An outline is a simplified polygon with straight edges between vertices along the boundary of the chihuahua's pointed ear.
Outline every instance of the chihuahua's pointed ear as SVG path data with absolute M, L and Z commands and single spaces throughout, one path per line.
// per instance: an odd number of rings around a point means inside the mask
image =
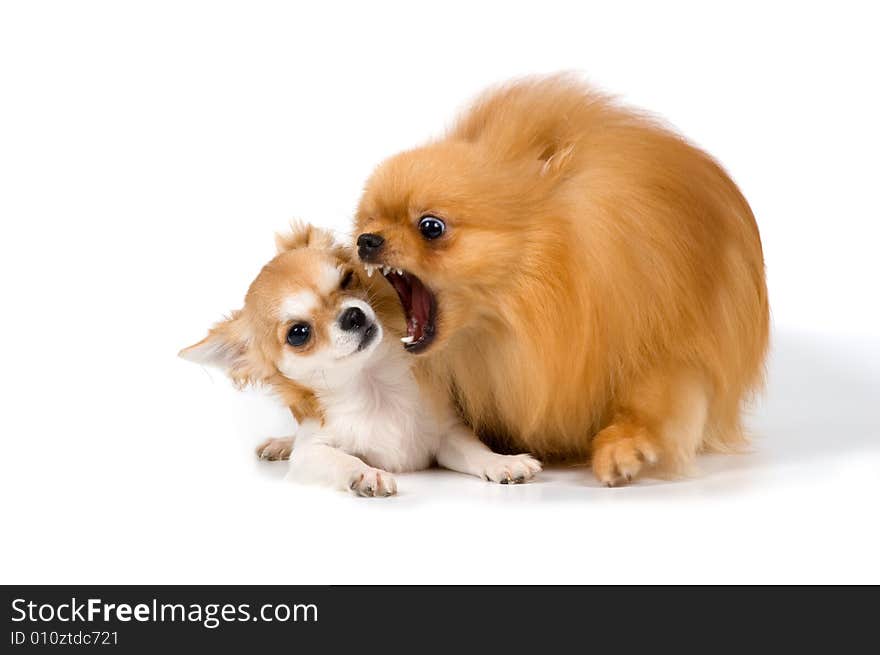
M 298 248 L 311 248 L 327 250 L 333 249 L 336 245 L 334 236 L 331 232 L 300 221 L 291 221 L 290 231 L 286 233 L 277 233 L 275 237 L 276 246 L 278 254 Z
M 183 359 L 204 365 L 214 366 L 223 369 L 234 379 L 238 379 L 242 377 L 241 373 L 247 366 L 249 340 L 243 325 L 240 312 L 234 312 L 230 318 L 219 323 L 209 330 L 208 335 L 199 342 L 181 350 L 178 354 Z

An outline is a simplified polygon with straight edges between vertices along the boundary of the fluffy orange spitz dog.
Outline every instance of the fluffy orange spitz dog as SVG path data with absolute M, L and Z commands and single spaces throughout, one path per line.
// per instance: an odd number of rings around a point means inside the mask
M 406 348 L 416 357 L 420 379 L 454 399 L 464 420 L 492 447 L 510 452 L 528 451 L 545 460 L 590 458 L 596 478 L 609 485 L 627 482 L 645 471 L 680 472 L 703 450 L 733 450 L 745 443 L 740 419 L 744 403 L 761 382 L 768 341 L 769 315 L 761 241 L 753 214 L 734 182 L 710 156 L 652 119 L 586 87 L 568 76 L 524 80 L 490 91 L 477 101 L 444 137 L 381 163 L 368 182 L 356 214 L 356 240 L 360 258 L 370 272 L 378 267 L 398 293 L 407 319 Z

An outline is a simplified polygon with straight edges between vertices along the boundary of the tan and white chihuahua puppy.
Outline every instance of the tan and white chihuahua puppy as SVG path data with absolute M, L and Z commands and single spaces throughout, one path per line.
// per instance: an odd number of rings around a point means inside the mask
M 222 367 L 237 385 L 264 384 L 272 388 L 288 406 L 299 424 L 295 437 L 267 440 L 257 451 L 262 458 L 274 459 L 290 458 L 290 475 L 295 480 L 323 483 L 364 496 L 390 496 L 398 491 L 392 473 L 425 469 L 433 464 L 502 484 L 527 481 L 542 469 L 540 463 L 529 455 L 501 455 L 490 451 L 460 419 L 447 396 L 428 395 L 429 385 L 419 384 L 412 367 L 413 361 L 400 344 L 405 327 L 395 297 L 384 298 L 352 263 L 349 251 L 335 243 L 331 233 L 298 223 L 289 235 L 277 236 L 278 254 L 263 268 L 248 290 L 243 308 L 212 328 L 205 339 L 179 352 L 187 360 Z

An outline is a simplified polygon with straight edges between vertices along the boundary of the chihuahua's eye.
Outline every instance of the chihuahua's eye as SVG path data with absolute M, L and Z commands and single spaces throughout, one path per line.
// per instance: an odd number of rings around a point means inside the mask
M 343 290 L 347 289 L 350 285 L 353 279 L 353 271 L 348 271 L 343 277 L 340 283 L 340 289 Z
M 446 229 L 445 223 L 440 219 L 434 216 L 428 215 L 422 217 L 419 222 L 418 227 L 423 237 L 429 240 L 436 239 L 443 235 Z
M 299 323 L 292 326 L 289 330 L 287 336 L 287 343 L 292 346 L 297 347 L 305 345 L 311 337 L 311 328 L 309 324 L 305 323 Z

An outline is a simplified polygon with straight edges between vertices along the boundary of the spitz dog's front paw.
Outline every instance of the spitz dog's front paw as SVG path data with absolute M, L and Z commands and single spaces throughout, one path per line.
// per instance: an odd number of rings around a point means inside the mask
M 526 454 L 514 455 L 505 455 L 493 454 L 485 466 L 482 476 L 486 480 L 503 484 L 516 484 L 528 481 L 542 470 L 542 465 L 538 460 Z
M 357 495 L 367 497 L 385 497 L 393 495 L 397 493 L 397 488 L 395 479 L 390 473 L 377 469 L 371 468 L 364 471 L 358 471 L 352 478 L 349 484 L 349 488 Z
M 597 434 L 593 441 L 592 466 L 595 475 L 600 482 L 610 487 L 628 483 L 635 479 L 644 467 L 649 467 L 657 463 L 660 457 L 660 444 L 647 429 L 637 424 L 623 422 L 610 425 Z

